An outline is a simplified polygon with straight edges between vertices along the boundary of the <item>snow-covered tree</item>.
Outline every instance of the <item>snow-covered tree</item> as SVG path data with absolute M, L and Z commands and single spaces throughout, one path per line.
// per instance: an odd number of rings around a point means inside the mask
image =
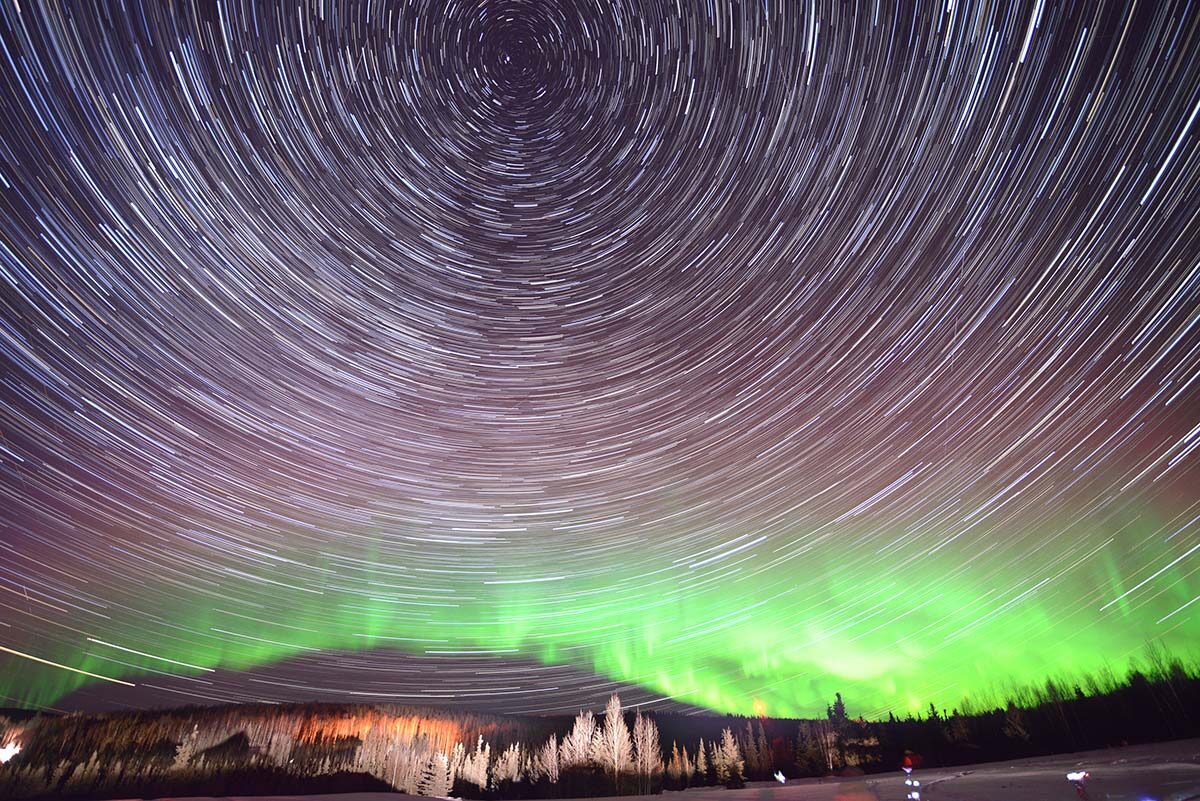
M 407 745 L 394 740 L 388 747 L 380 778 L 399 792 L 418 794 L 419 788 L 429 765 L 430 749 L 424 738 L 419 738 Z
M 497 759 L 493 771 L 493 784 L 498 788 L 503 781 L 520 782 L 523 777 L 523 760 L 522 747 L 520 743 L 512 743 Z
M 593 758 L 616 783 L 622 773 L 629 771 L 632 766 L 632 745 L 630 733 L 623 716 L 619 697 L 614 692 L 606 706 L 604 722 L 602 726 L 597 732 L 593 741 Z
M 463 782 L 472 784 L 481 791 L 487 790 L 489 781 L 489 765 L 491 757 L 490 744 L 485 743 L 480 734 L 474 751 L 466 757 L 459 771 L 459 777 Z
M 449 756 L 449 767 L 451 779 L 450 785 L 452 790 L 454 782 L 461 773 L 466 757 L 465 746 L 460 742 L 456 742 Z
M 708 771 L 709 765 L 704 741 L 702 737 L 699 742 L 695 766 L 695 774 L 697 783 L 702 785 L 707 783 L 708 779 Z
M 725 783 L 729 778 L 729 767 L 726 762 L 726 754 L 720 744 L 714 743 L 710 745 L 710 759 L 715 779 L 718 784 Z
M 431 751 L 428 755 L 421 779 L 416 789 L 418 795 L 442 798 L 448 797 L 453 783 L 453 766 L 449 756 L 439 751 Z
M 439 752 L 430 752 L 426 755 L 415 791 L 415 795 L 426 796 L 432 796 L 434 791 L 441 788 L 435 786 L 440 783 L 438 776 L 440 772 L 438 762 Z
M 672 755 L 666 767 L 666 773 L 674 782 L 686 786 L 690 784 L 695 771 L 695 767 L 685 746 L 681 749 L 673 743 Z
M 718 783 L 737 782 L 742 780 L 744 773 L 744 761 L 737 743 L 730 728 L 726 727 L 723 731 L 720 746 L 714 748 L 713 759 L 713 765 Z
M 190 767 L 192 761 L 199 752 L 199 729 L 198 725 L 194 725 L 191 732 L 183 738 L 176 751 L 173 767 L 174 770 L 184 770 Z
M 634 754 L 634 765 L 643 793 L 649 793 L 653 784 L 653 780 L 663 772 L 663 764 L 659 734 L 656 724 L 652 718 L 642 715 L 639 709 L 636 716 L 633 732 Z
M 666 767 L 666 774 L 672 781 L 679 782 L 683 781 L 683 768 L 680 750 L 677 743 L 673 742 L 671 755 Z
M 591 760 L 591 752 L 597 726 L 593 714 L 590 710 L 580 712 L 575 720 L 573 728 L 564 739 L 561 746 L 559 757 L 560 768 L 564 770 L 587 765 Z
M 538 777 L 546 777 L 550 783 L 557 783 L 559 779 L 559 748 L 557 736 L 553 734 L 537 753 L 534 760 Z
M 449 797 L 456 777 L 456 766 L 452 756 L 438 751 L 435 767 L 439 770 L 437 787 L 431 788 L 430 795 L 441 798 Z

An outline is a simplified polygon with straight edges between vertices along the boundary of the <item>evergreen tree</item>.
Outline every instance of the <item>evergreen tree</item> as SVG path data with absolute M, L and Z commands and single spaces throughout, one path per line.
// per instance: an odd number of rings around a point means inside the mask
M 176 752 L 173 768 L 175 770 L 184 770 L 191 766 L 191 764 L 198 752 L 199 730 L 198 724 L 194 724 L 191 732 L 183 738 Z
M 444 753 L 434 751 L 429 753 L 419 782 L 416 789 L 418 795 L 442 798 L 448 797 L 453 781 L 453 773 L 451 761 Z
M 673 742 L 672 751 L 671 756 L 667 764 L 666 771 L 667 776 L 673 781 L 678 783 L 682 782 L 683 776 L 683 766 L 680 751 L 677 743 Z
M 807 775 L 813 773 L 810 762 L 810 743 L 803 724 L 801 724 L 797 732 L 796 738 L 793 744 L 793 761 L 801 775 Z
M 762 721 L 756 721 L 757 729 L 756 748 L 758 755 L 758 762 L 757 769 L 760 775 L 764 777 L 768 777 L 772 775 L 774 771 L 774 755 L 771 746 L 766 737 Z
M 523 777 L 523 757 L 521 743 L 512 743 L 497 759 L 493 771 L 493 786 L 498 788 L 506 781 L 515 783 L 521 781 Z
M 835 694 L 835 703 L 831 706 L 827 707 L 827 716 L 830 722 L 834 725 L 835 729 L 839 728 L 845 725 L 848 720 L 844 703 L 840 691 Z
M 753 721 L 749 720 L 746 721 L 745 732 L 741 737 L 741 748 L 744 755 L 745 762 L 747 769 L 747 774 L 755 778 L 759 778 L 758 771 L 760 760 L 758 749 L 753 727 Z
M 482 735 L 480 735 L 475 749 L 470 755 L 466 757 L 459 774 L 462 781 L 473 785 L 481 792 L 487 789 L 489 784 L 489 765 L 491 757 L 490 745 L 484 742 Z
M 722 733 L 722 738 L 720 746 L 714 749 L 713 760 L 713 765 L 718 783 L 737 786 L 742 783 L 744 775 L 744 761 L 736 740 L 730 728 L 726 727 Z

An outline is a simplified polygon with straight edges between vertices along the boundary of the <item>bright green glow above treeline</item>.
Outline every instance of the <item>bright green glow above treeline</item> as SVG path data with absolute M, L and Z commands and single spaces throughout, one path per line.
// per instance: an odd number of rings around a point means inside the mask
M 316 561 L 293 552 L 252 574 L 236 554 L 197 560 L 191 585 L 163 576 L 148 581 L 126 607 L 111 605 L 98 614 L 79 614 L 57 648 L 34 641 L 22 651 L 77 669 L 136 682 L 145 670 L 187 674 L 210 668 L 248 669 L 314 649 L 358 650 L 390 647 L 415 653 L 494 652 L 552 663 L 568 663 L 719 712 L 799 717 L 819 714 L 837 691 L 868 717 L 959 704 L 965 697 L 978 704 L 998 701 L 1010 689 L 1110 670 L 1119 673 L 1152 642 L 1189 661 L 1200 638 L 1194 581 L 1182 570 L 1190 544 L 1130 530 L 1117 539 L 1062 535 L 1034 548 L 1023 542 L 1022 559 L 1006 562 L 999 546 L 926 552 L 864 552 L 815 547 L 797 555 L 739 546 L 747 539 L 693 558 L 651 565 L 611 559 L 582 576 L 557 569 L 553 555 L 527 551 L 500 562 L 493 553 L 464 555 L 457 575 L 408 567 L 377 541 L 361 538 L 358 554 L 326 552 Z M 77 673 L 13 657 L 0 681 L 1 694 L 18 703 L 48 705 L 91 679 Z

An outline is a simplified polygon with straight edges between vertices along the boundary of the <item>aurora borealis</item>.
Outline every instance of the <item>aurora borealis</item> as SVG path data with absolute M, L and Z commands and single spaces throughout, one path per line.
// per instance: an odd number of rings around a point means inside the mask
M 839 690 L 856 714 L 885 715 L 1125 665 L 1151 644 L 1190 660 L 1200 639 L 1200 200 L 1200 9 L 1183 2 L 861 4 L 775 0 L 453 0 L 398 3 L 67 3 L 0 0 L 0 706 L 57 704 L 75 691 L 150 705 L 317 696 L 571 712 L 604 681 L 638 686 L 645 704 L 788 716 L 819 714 Z

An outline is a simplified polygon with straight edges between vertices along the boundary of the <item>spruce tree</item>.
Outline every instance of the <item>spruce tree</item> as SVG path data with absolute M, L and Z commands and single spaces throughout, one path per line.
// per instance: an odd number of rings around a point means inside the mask
M 736 740 L 730 728 L 726 727 L 722 733 L 722 738 L 720 746 L 714 750 L 713 763 L 718 783 L 722 783 L 732 786 L 740 786 L 744 776 L 744 761 Z

